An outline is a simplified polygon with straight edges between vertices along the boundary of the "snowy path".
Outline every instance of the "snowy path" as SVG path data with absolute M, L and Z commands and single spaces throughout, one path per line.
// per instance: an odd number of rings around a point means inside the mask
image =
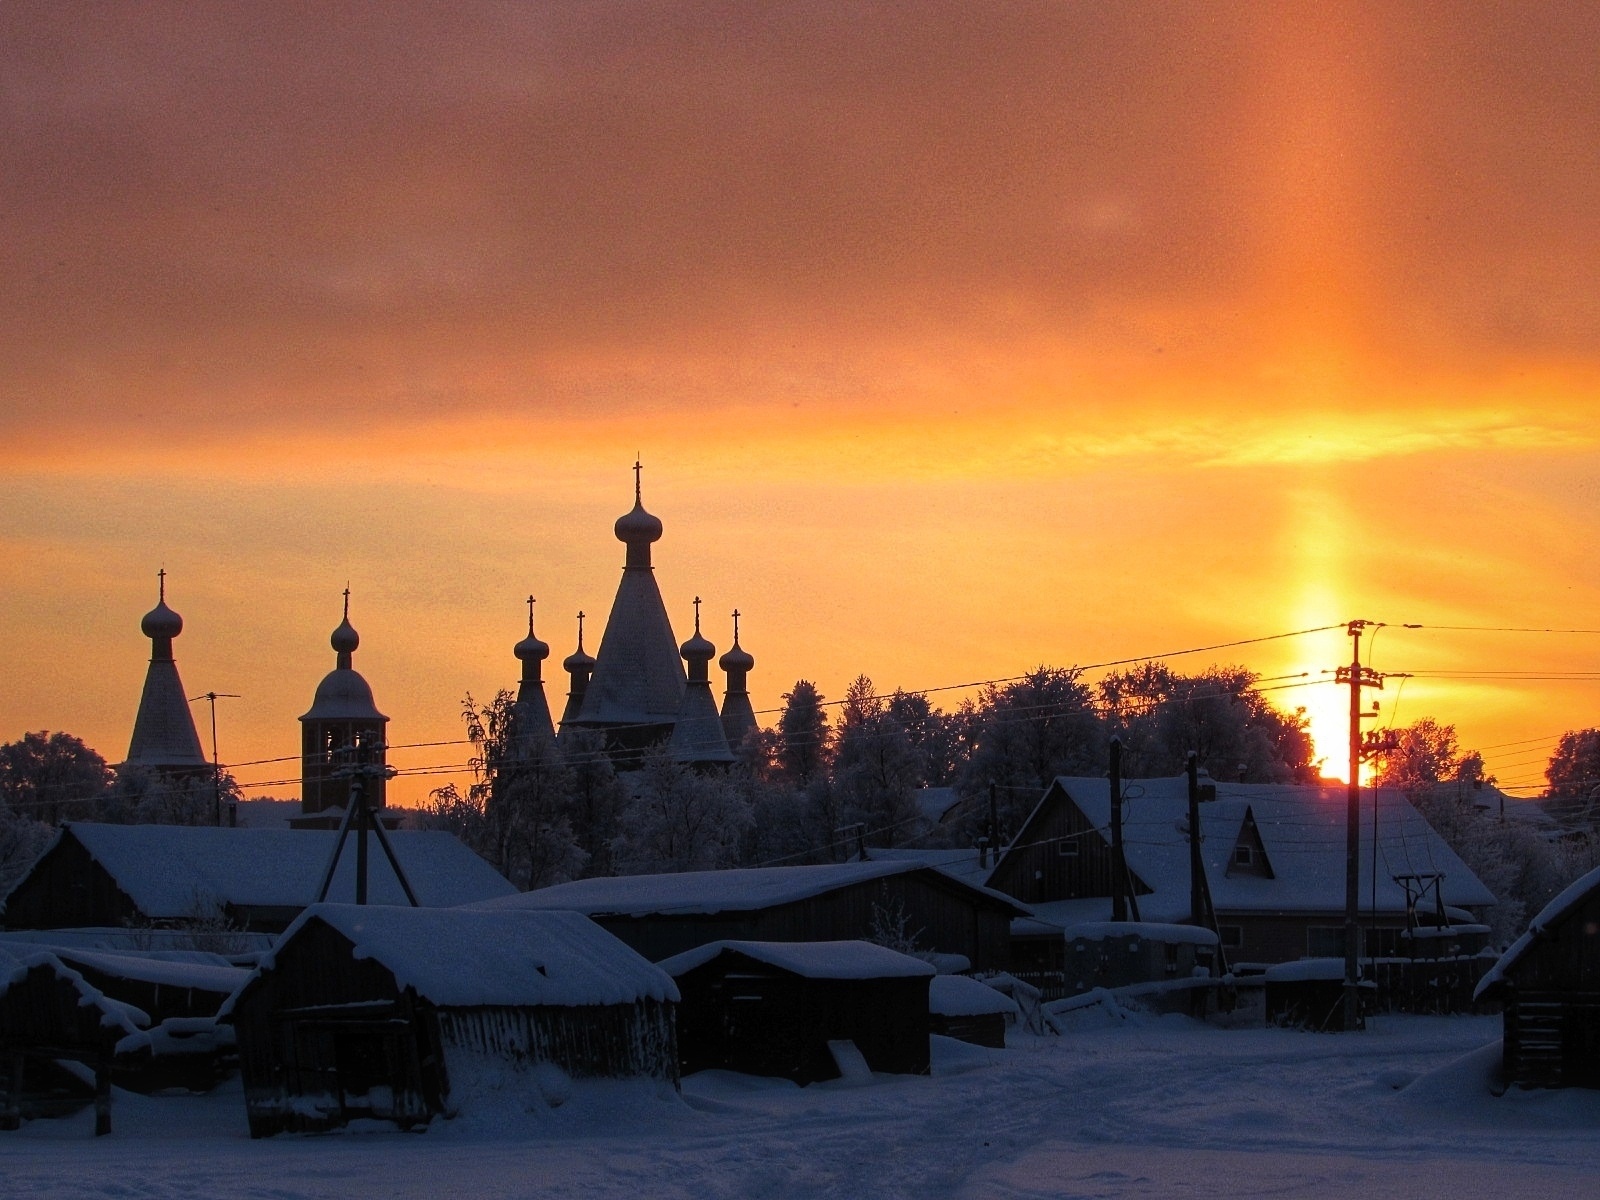
M 1497 1038 L 1498 1018 L 1389 1018 L 1357 1037 L 1201 1027 L 1179 1017 L 1114 1022 L 1096 1009 L 1065 1038 L 1025 1039 L 1003 1053 L 940 1042 L 934 1078 L 879 1077 L 866 1087 L 828 1084 L 804 1088 L 738 1076 L 702 1075 L 687 1080 L 683 1100 L 625 1086 L 585 1086 L 559 1111 L 483 1110 L 419 1136 L 383 1132 L 250 1142 L 236 1089 L 198 1100 L 118 1097 L 117 1134 L 98 1141 L 87 1136 L 87 1118 L 39 1123 L 0 1139 L 0 1193 L 7 1197 L 441 1197 L 894 1197 L 1297 1197 L 1384 1200 L 1600 1197 L 1600 1092 L 1512 1093 L 1496 1100 L 1481 1089 L 1482 1058 L 1399 1089 Z

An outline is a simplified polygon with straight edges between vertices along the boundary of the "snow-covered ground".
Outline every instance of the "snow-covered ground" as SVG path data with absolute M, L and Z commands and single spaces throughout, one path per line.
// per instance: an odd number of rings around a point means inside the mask
M 709 1072 L 686 1079 L 681 1096 L 645 1086 L 506 1077 L 488 1068 L 471 1081 L 460 1118 L 415 1135 L 379 1129 L 251 1142 L 237 1083 L 204 1098 L 115 1096 L 113 1136 L 94 1140 L 89 1113 L 0 1135 L 0 1195 L 7 1197 L 475 1197 L 888 1197 L 1307 1197 L 1316 1200 L 1591 1198 L 1600 1193 L 1600 1091 L 1489 1093 L 1488 1078 L 1498 1054 L 1499 1018 L 1384 1017 L 1356 1036 L 1210 1027 L 1182 1017 L 1116 1016 L 1097 1008 L 1071 1015 L 1065 1037 L 1019 1037 L 1003 1052 L 936 1039 L 933 1078 L 878 1076 L 863 1084 L 792 1084 Z

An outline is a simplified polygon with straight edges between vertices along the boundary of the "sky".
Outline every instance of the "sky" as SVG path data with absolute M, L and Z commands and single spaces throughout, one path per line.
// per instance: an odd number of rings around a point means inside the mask
M 738 606 L 758 711 L 805 677 L 834 699 L 862 672 L 882 688 L 934 688 L 1368 620 L 1392 623 L 1362 644 L 1387 679 L 1376 724 L 1448 721 L 1507 787 L 1531 794 L 1560 732 L 1600 723 L 1600 636 L 1439 628 L 1600 629 L 1600 188 L 1600 11 L 1582 4 L 612 4 L 39 3 L 0 6 L 0 636 L 10 650 L 0 738 L 62 728 L 117 761 L 125 754 L 150 645 L 138 632 L 162 567 L 186 629 L 174 648 L 188 690 L 239 694 L 217 703 L 220 756 L 252 790 L 294 796 L 299 717 L 326 669 L 347 583 L 361 669 L 391 721 L 392 798 L 412 804 L 467 756 L 459 714 L 462 699 L 514 685 L 531 593 L 557 711 L 581 608 L 593 651 L 623 563 L 610 525 L 628 506 L 638 456 L 646 506 L 664 521 L 656 572 L 679 638 L 690 633 L 697 594 L 720 652 Z M 1237 662 L 1287 686 L 1273 700 L 1307 707 L 1330 773 L 1343 774 L 1343 696 L 1327 674 L 1351 654 L 1337 629 L 1170 660 L 1179 667 Z

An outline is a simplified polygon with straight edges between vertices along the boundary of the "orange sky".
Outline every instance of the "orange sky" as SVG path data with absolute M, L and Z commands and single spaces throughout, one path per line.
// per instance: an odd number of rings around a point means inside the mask
M 186 629 L 175 649 L 189 691 L 223 690 L 222 757 L 235 762 L 292 755 L 348 579 L 364 670 L 400 744 L 459 738 L 458 699 L 513 684 L 527 593 L 558 659 L 571 649 L 574 612 L 605 613 L 622 561 L 609 525 L 627 507 L 634 453 L 646 461 L 646 504 L 665 521 L 657 574 L 681 637 L 702 594 L 719 647 L 739 606 L 760 709 L 804 675 L 834 698 L 859 671 L 888 688 L 938 686 L 1365 618 L 1444 625 L 1600 628 L 1600 246 L 1600 12 L 1587 5 L 701 5 L 9 4 L 0 9 L 0 452 L 0 634 L 12 651 L 0 738 L 42 727 L 76 732 L 114 761 L 125 752 L 149 646 L 137 631 L 163 564 Z M 1382 719 L 1452 721 L 1506 783 L 1532 786 L 1561 731 L 1600 722 L 1596 681 L 1496 676 L 1600 671 L 1600 638 L 1384 630 L 1375 645 L 1379 669 L 1476 676 L 1390 683 Z M 1274 675 L 1346 662 L 1345 639 L 1331 633 L 1214 656 Z M 1311 706 L 1332 761 L 1343 699 L 1323 682 L 1274 697 Z M 399 751 L 406 768 L 460 763 L 461 747 Z M 239 770 L 255 782 L 292 777 L 293 763 Z M 414 801 L 435 779 L 417 775 L 393 794 Z

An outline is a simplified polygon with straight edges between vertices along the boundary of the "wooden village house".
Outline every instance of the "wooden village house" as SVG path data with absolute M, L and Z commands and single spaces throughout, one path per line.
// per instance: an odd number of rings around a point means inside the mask
M 1553 899 L 1481 980 L 1476 995 L 1480 1001 L 1499 1001 L 1503 1007 L 1504 1078 L 1522 1087 L 1600 1087 L 1600 868 L 1583 876 Z
M 318 893 L 339 836 L 333 831 L 151 825 L 116 825 L 74 822 L 62 826 L 52 844 L 6 897 L 0 919 L 7 930 L 181 926 L 210 923 L 234 929 L 273 932 L 282 931 Z M 386 834 L 421 906 L 442 907 L 488 900 L 516 892 L 512 885 L 449 832 L 401 831 Z M 369 855 L 369 897 L 374 903 L 405 904 L 405 894 L 385 856 L 375 851 Z M 342 851 L 328 898 L 336 900 L 355 898 L 354 837 Z
M 850 1042 L 872 1072 L 923 1074 L 929 1073 L 929 984 L 935 969 L 927 962 L 863 941 L 761 942 L 732 940 L 712 942 L 666 960 L 659 965 L 674 979 L 682 997 L 678 1030 L 684 1073 L 720 1069 L 787 1078 L 801 1085 L 840 1076 L 838 1043 Z
M 320 904 L 304 911 L 222 1013 L 236 1028 L 251 1136 L 334 1128 L 360 1118 L 388 1120 L 408 1129 L 462 1109 L 484 1067 L 536 1081 L 552 1069 L 569 1077 L 641 1077 L 676 1084 L 679 1063 L 673 1011 L 679 994 L 668 976 L 578 913 L 552 911 L 499 911 Z
M 1344 789 L 1289 785 L 1213 784 L 1200 805 L 1203 911 L 1194 912 L 1189 852 L 1187 778 L 1179 777 L 1124 780 L 1122 815 L 1125 873 L 1121 881 L 1131 919 L 1146 922 L 1214 925 L 1228 963 L 1272 964 L 1307 957 L 1342 957 L 1345 902 L 1346 795 Z M 1360 840 L 1360 919 L 1364 956 L 1407 953 L 1409 932 L 1454 921 L 1470 922 L 1496 899 L 1399 791 L 1391 789 L 1363 792 Z M 988 876 L 988 886 L 1027 903 L 1038 919 L 1064 928 L 1108 919 L 1115 879 L 1109 786 L 1105 778 L 1061 778 L 1054 781 Z
M 568 909 L 584 913 L 653 962 L 720 940 L 787 942 L 889 939 L 915 945 L 915 950 L 963 957 L 972 970 L 1003 970 L 1008 964 L 1010 922 L 1027 911 L 1007 896 L 962 881 L 913 859 L 585 879 L 491 901 L 491 908 Z

